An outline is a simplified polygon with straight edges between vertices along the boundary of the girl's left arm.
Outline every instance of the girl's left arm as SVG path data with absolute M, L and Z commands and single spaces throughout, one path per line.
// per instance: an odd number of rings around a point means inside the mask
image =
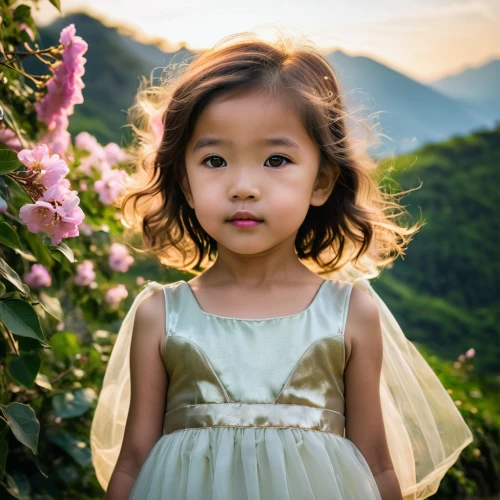
M 383 500 L 401 500 L 402 496 L 400 486 L 394 470 L 387 442 L 382 413 L 379 388 L 383 353 L 382 334 L 379 314 L 377 305 L 371 296 L 361 289 L 354 287 L 351 292 L 350 304 L 346 323 L 345 334 L 346 348 L 349 344 L 349 356 L 344 373 L 345 395 L 346 437 L 356 445 L 369 465 Z

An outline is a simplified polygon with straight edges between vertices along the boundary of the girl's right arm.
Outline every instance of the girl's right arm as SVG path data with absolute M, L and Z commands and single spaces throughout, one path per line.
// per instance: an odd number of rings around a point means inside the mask
M 162 353 L 166 333 L 165 316 L 165 306 L 163 289 L 141 302 L 136 311 L 131 342 L 130 357 L 131 400 L 121 450 L 105 495 L 105 500 L 122 500 L 129 497 L 141 469 L 151 450 L 163 434 L 163 424 L 166 405 L 166 396 L 168 380 Z

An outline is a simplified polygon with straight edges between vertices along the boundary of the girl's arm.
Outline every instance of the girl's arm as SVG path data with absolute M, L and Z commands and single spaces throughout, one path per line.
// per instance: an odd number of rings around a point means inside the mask
M 373 474 L 383 500 L 401 500 L 402 496 L 399 484 L 394 470 L 387 443 L 382 413 L 379 388 L 383 354 L 382 333 L 377 305 L 371 296 L 362 290 L 354 287 L 351 292 L 350 304 L 345 331 L 346 352 L 349 356 L 344 374 L 346 405 L 346 437 L 354 443 L 364 456 Z
M 165 307 L 163 289 L 141 302 L 136 311 L 131 342 L 130 357 L 131 400 L 121 450 L 105 495 L 106 500 L 122 500 L 129 497 L 141 469 L 152 448 L 162 436 L 168 383 L 166 370 L 161 354 L 165 333 Z

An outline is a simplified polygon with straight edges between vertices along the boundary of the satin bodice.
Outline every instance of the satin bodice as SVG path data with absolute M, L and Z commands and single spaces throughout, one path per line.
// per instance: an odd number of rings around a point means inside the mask
M 345 366 L 344 330 L 352 284 L 328 279 L 322 283 L 310 305 L 300 313 L 280 317 L 260 319 L 231 318 L 207 313 L 201 309 L 188 283 L 183 280 L 164 286 L 167 327 L 164 360 L 168 376 L 167 406 L 164 422 L 164 434 L 188 428 L 228 426 L 245 427 L 291 427 L 315 430 L 344 435 L 344 389 L 343 374 Z

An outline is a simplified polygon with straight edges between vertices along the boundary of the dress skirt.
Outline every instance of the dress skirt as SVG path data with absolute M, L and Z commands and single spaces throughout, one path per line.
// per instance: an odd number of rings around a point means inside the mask
M 134 500 L 348 500 L 382 500 L 379 491 L 368 464 L 359 450 L 350 440 L 335 434 L 297 428 L 221 427 L 184 429 L 162 436 L 152 449 L 140 472 L 130 496 Z

